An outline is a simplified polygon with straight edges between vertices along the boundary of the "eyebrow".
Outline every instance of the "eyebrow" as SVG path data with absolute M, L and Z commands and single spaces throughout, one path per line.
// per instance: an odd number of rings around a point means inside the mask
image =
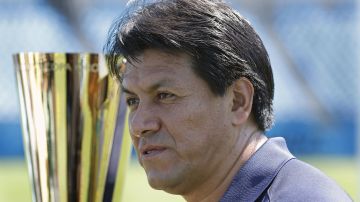
M 121 91 L 127 94 L 131 94 L 133 95 L 136 94 L 126 88 L 122 85 L 121 86 Z
M 149 86 L 146 91 L 149 92 L 155 91 L 157 89 L 163 86 L 170 85 L 168 84 L 174 83 L 170 80 L 168 79 L 165 79 L 158 81 L 155 83 Z M 121 90 L 126 93 L 129 94 L 135 95 L 135 93 L 125 87 L 121 84 Z

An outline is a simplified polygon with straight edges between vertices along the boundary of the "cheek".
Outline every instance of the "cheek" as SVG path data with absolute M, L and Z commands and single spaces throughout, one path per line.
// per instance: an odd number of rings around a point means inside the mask
M 224 112 L 213 110 L 210 105 L 205 105 L 201 103 L 196 104 L 192 105 L 185 108 L 179 108 L 173 113 L 177 118 L 172 120 L 172 131 L 170 131 L 175 141 L 178 152 L 186 158 L 196 158 L 204 154 L 214 152 L 211 150 L 216 150 L 218 146 L 222 140 L 223 133 L 226 133 L 225 128 L 226 130 L 225 118 L 223 114 Z
M 139 147 L 138 149 L 139 143 L 139 138 L 135 137 L 136 136 L 131 135 L 132 142 L 135 150 L 136 150 L 136 154 L 138 155 L 139 158 Z
M 143 163 L 140 158 L 139 143 L 139 138 L 135 137 L 136 136 L 131 136 L 133 144 L 134 150 L 135 148 L 137 158 L 140 165 L 143 166 Z
M 188 112 L 188 113 L 184 115 L 183 123 L 187 128 L 189 130 L 194 130 L 201 134 L 206 135 L 204 136 L 211 135 L 207 133 L 210 133 L 215 132 L 226 124 L 226 115 L 224 111 L 222 111 L 222 108 L 218 106 L 214 106 L 215 104 L 207 104 L 201 103 L 201 102 L 186 111 Z
M 139 138 L 135 138 L 137 137 L 131 135 L 131 138 L 134 146 L 136 150 L 138 150 L 139 140 Z

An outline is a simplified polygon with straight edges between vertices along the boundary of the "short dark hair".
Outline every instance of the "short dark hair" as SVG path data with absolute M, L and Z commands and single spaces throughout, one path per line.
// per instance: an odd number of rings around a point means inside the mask
M 248 78 L 254 87 L 254 93 L 252 113 L 259 128 L 263 130 L 269 129 L 273 123 L 272 101 L 274 96 L 274 81 L 270 61 L 266 50 L 260 38 L 247 20 L 220 0 L 159 0 L 148 4 L 145 4 L 119 18 L 112 26 L 104 50 L 109 55 L 108 60 L 111 72 L 121 80 L 121 74 L 117 64 L 120 54 L 129 60 L 134 59 L 146 49 L 157 49 L 168 52 L 182 52 L 190 55 L 192 59 L 194 72 L 200 77 L 206 81 L 213 93 L 220 96 L 224 95 L 228 87 L 236 80 L 242 77 Z

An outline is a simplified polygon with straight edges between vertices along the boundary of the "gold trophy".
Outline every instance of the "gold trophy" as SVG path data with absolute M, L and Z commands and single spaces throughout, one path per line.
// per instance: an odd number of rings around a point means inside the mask
M 126 104 L 121 98 L 119 83 L 110 76 L 107 67 L 104 56 L 100 54 L 84 53 L 20 53 L 14 55 L 21 110 L 22 125 L 25 150 L 32 186 L 34 202 L 85 202 L 120 201 L 123 193 L 125 174 L 130 155 L 131 141 L 126 129 Z

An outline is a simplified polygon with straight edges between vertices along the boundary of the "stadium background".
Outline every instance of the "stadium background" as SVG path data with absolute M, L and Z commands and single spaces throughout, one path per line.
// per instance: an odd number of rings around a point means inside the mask
M 273 129 L 268 132 L 268 136 L 282 136 L 286 138 L 290 150 L 297 156 L 318 167 L 340 183 L 355 200 L 359 199 L 358 174 L 356 157 L 358 141 L 357 134 L 358 89 L 359 65 L 359 7 L 355 0 L 228 0 L 228 2 L 251 22 L 263 40 L 269 53 L 273 68 L 275 80 L 275 99 L 274 103 L 276 122 Z M 120 15 L 127 1 L 113 0 L 0 0 L 0 162 L 0 201 L 30 201 L 30 187 L 27 177 L 25 161 L 23 151 L 17 92 L 11 54 L 26 51 L 73 52 L 101 52 L 110 25 L 116 17 Z M 128 176 L 126 183 L 124 201 L 183 201 L 180 197 L 171 196 L 161 192 L 151 190 L 148 186 L 143 172 L 136 162 L 132 161 L 129 167 Z

